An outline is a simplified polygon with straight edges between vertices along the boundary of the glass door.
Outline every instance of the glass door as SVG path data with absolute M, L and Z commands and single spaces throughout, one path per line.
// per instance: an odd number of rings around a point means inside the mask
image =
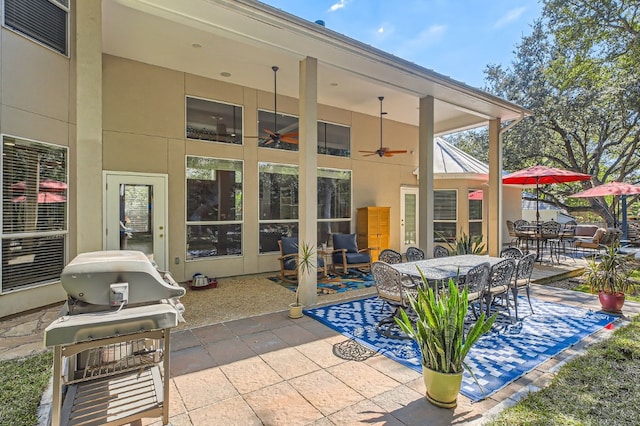
M 166 258 L 167 249 L 166 208 L 166 177 L 157 175 L 126 174 L 106 172 L 105 216 L 106 220 L 105 250 L 134 250 L 143 252 L 157 263 L 160 269 L 165 270 L 168 265 Z
M 411 246 L 419 247 L 418 234 L 418 187 L 401 187 L 400 219 L 400 248 L 402 253 L 406 252 L 406 249 Z

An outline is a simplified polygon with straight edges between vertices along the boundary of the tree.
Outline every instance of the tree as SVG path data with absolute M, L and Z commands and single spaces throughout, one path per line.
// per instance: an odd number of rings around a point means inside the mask
M 607 204 L 604 199 L 585 199 L 591 204 L 587 207 L 580 207 L 585 202 L 565 197 L 570 194 L 611 180 L 634 182 L 640 181 L 640 156 L 638 150 L 640 139 L 640 85 L 635 74 L 640 65 L 640 48 L 639 25 L 636 13 L 639 6 L 637 1 L 567 0 L 545 0 L 543 15 L 533 26 L 531 35 L 525 36 L 517 47 L 511 66 L 489 65 L 486 71 L 487 90 L 528 108 L 534 112 L 534 117 L 525 120 L 506 133 L 504 139 L 504 161 L 506 170 L 515 170 L 539 163 L 590 174 L 594 177 L 590 181 L 568 185 L 552 185 L 542 188 L 543 197 L 572 212 L 587 210 L 600 215 L 609 223 L 613 223 L 612 204 Z

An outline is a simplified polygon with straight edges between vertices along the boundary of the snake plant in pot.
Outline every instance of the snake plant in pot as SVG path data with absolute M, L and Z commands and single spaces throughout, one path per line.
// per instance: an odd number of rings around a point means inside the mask
M 468 310 L 468 291 L 465 287 L 461 292 L 453 280 L 449 280 L 448 288 L 443 289 L 441 294 L 436 295 L 423 276 L 423 286 L 419 286 L 416 297 L 410 295 L 411 317 L 405 310 L 401 310 L 400 316 L 396 321 L 403 332 L 416 341 L 420 349 L 427 400 L 438 407 L 453 408 L 457 406 L 457 398 L 461 386 L 463 370 L 466 366 L 464 360 L 471 348 L 481 336 L 489 331 L 496 319 L 497 313 L 487 318 L 484 311 L 465 334 L 465 320 Z
M 299 247 L 299 252 L 296 266 L 298 273 L 298 285 L 295 294 L 297 300 L 289 305 L 289 317 L 294 319 L 302 317 L 302 312 L 303 306 L 300 302 L 299 298 L 300 284 L 302 282 L 301 277 L 304 275 L 313 273 L 317 266 L 317 261 L 314 260 L 316 254 L 313 245 L 306 242 L 302 242 Z

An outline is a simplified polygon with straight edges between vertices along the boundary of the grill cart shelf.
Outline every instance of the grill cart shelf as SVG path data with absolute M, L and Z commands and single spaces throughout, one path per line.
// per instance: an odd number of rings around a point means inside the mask
M 163 424 L 168 424 L 170 330 L 181 321 L 184 308 L 177 300 L 186 290 L 178 286 L 168 273 L 157 271 L 143 253 L 130 251 L 107 251 L 81 254 L 66 266 L 61 276 L 61 283 L 69 295 L 63 314 L 45 329 L 45 345 L 54 347 L 53 374 L 53 393 L 51 413 L 51 425 L 120 425 L 134 422 L 146 417 L 161 417 Z

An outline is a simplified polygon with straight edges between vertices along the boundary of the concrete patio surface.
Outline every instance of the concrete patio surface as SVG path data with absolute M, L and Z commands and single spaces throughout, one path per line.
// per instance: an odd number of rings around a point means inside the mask
M 266 305 L 264 314 L 196 327 L 188 327 L 171 332 L 170 422 L 174 425 L 341 425 L 353 424 L 418 425 L 482 424 L 528 392 L 546 386 L 559 366 L 568 359 L 580 353 L 585 346 L 610 334 L 610 330 L 604 329 L 557 355 L 485 400 L 475 403 L 460 394 L 457 408 L 453 410 L 437 408 L 426 401 L 422 375 L 379 354 L 363 360 L 346 359 L 336 348 L 349 343 L 347 338 L 311 318 L 289 319 L 285 310 L 270 312 Z M 43 350 L 41 330 L 55 318 L 60 307 L 51 308 L 0 322 L 0 360 L 27 355 L 37 349 Z M 531 296 L 544 300 L 599 310 L 597 296 L 534 284 Z M 556 267 L 551 274 L 546 266 L 536 266 L 536 273 L 547 280 L 549 275 L 569 273 L 575 268 L 570 262 L 566 271 Z M 624 309 L 625 316 L 630 317 L 640 312 L 640 304 L 626 302 Z M 160 425 L 159 419 L 145 419 L 142 424 Z M 626 321 L 624 316 L 616 327 Z M 368 294 L 357 294 L 360 299 Z

